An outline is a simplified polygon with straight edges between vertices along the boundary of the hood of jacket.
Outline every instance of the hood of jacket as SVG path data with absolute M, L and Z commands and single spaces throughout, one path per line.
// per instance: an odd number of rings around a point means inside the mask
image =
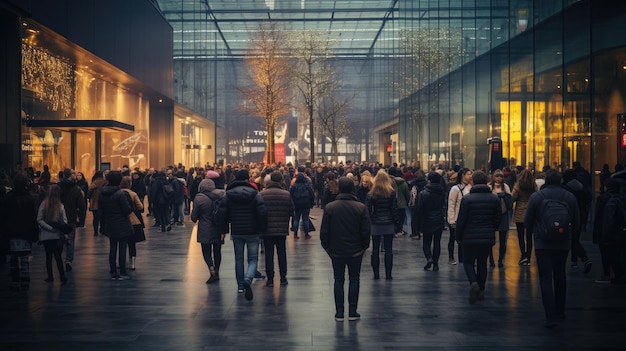
M 583 185 L 580 181 L 576 179 L 572 179 L 565 184 L 565 186 L 575 192 L 580 191 L 583 189 Z
M 296 183 L 305 183 L 306 179 L 304 174 L 302 173 L 298 173 L 297 177 L 296 178 Z
M 228 200 L 238 203 L 248 203 L 253 202 L 258 192 L 247 180 L 236 180 L 229 185 L 227 189 Z
M 64 192 L 68 190 L 77 185 L 76 183 L 68 179 L 64 178 L 60 180 L 58 184 L 62 191 L 63 192 Z
M 111 196 L 117 192 L 119 190 L 120 190 L 119 186 L 115 186 L 107 185 L 103 187 L 101 192 L 100 195 L 102 197 L 107 197 Z
M 203 193 L 207 192 L 211 192 L 216 189 L 215 183 L 210 179 L 203 179 L 200 183 L 198 187 L 198 192 Z
M 401 185 L 402 183 L 406 183 L 406 181 L 401 177 L 396 176 L 393 178 L 396 184 L 397 185 Z
M 439 183 L 428 183 L 424 188 L 433 193 L 443 193 L 443 186 Z

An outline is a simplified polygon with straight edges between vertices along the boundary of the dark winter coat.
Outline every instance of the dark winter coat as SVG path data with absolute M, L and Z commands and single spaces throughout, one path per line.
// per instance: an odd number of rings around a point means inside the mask
M 160 172 L 153 176 L 150 187 L 150 201 L 154 204 L 164 205 L 168 205 L 172 204 L 163 196 L 162 190 L 163 186 L 169 184 L 169 182 L 165 176 L 165 173 Z
M 39 229 L 37 222 L 37 214 L 36 199 L 25 189 L 21 190 L 15 189 L 6 194 L 0 205 L 0 222 L 2 226 L 1 237 L 0 236 L 1 244 L 0 249 L 3 253 L 7 247 L 10 239 L 24 239 L 32 243 L 38 241 Z
M 545 184 L 539 192 L 536 192 L 530 197 L 524 221 L 525 226 L 529 232 L 533 232 L 535 244 L 535 249 L 539 250 L 541 249 L 570 250 L 571 244 L 571 237 L 567 240 L 547 242 L 541 239 L 535 228 L 537 221 L 539 221 L 542 215 L 539 213 L 543 199 L 557 199 L 565 202 L 569 208 L 572 229 L 580 227 L 580 215 L 576 198 L 569 192 L 560 185 L 556 184 Z
M 134 232 L 129 217 L 133 210 L 133 203 L 128 194 L 116 186 L 112 186 L 106 185 L 102 190 L 99 197 L 99 207 L 102 232 L 108 237 L 116 239 L 133 236 Z
M 274 181 L 267 182 L 264 190 L 260 193 L 263 198 L 267 212 L 267 230 L 262 234 L 265 236 L 287 236 L 289 233 L 290 218 L 293 214 L 295 207 L 292 197 L 289 191 L 283 189 L 282 184 Z M 308 184 L 305 184 L 308 188 L 312 190 Z
M 461 200 L 459 214 L 456 223 L 456 235 L 457 241 L 461 242 L 465 245 L 486 245 L 493 246 L 495 243 L 495 232 L 499 225 L 501 218 L 501 202 L 497 195 L 493 194 L 488 186 L 483 184 L 479 184 L 472 187 L 469 194 L 465 195 Z
M 321 245 L 331 257 L 340 258 L 347 258 L 362 255 L 369 246 L 370 238 L 371 225 L 368 213 L 367 207 L 358 200 L 355 195 L 342 193 L 337 196 L 335 201 L 328 204 L 324 211 L 320 231 Z
M 299 210 L 304 209 L 309 209 L 313 207 L 315 202 L 315 197 L 314 192 L 311 186 L 306 179 L 302 173 L 297 175 L 296 181 L 290 189 L 289 192 L 291 195 L 295 208 Z
M 395 193 L 391 193 L 390 197 L 382 198 L 375 197 L 370 194 L 369 193 L 366 199 L 366 203 L 370 216 L 371 223 L 379 225 L 382 224 L 394 224 L 398 221 L 397 214 L 397 203 Z
M 86 206 L 84 196 L 80 187 L 68 179 L 62 179 L 58 184 L 61 190 L 61 201 L 65 209 L 68 222 L 71 226 L 76 227 L 78 216 L 86 212 Z
M 213 200 L 225 195 L 223 194 L 226 192 L 222 189 L 216 189 L 213 181 L 209 179 L 204 179 L 198 186 L 199 191 L 194 198 L 194 205 L 190 217 L 193 222 L 198 222 L 197 237 L 197 242 L 205 244 L 216 244 L 221 242 L 221 231 L 217 223 L 213 223 L 212 219 L 213 207 Z
M 445 193 L 442 185 L 429 183 L 418 195 L 417 206 L 417 217 L 411 220 L 417 220 L 417 227 L 421 233 L 433 233 L 443 231 L 444 225 L 444 215 Z
M 220 213 L 219 217 L 231 225 L 230 231 L 231 235 L 258 235 L 266 231 L 267 225 L 267 210 L 262 197 L 258 191 L 246 180 L 236 180 L 228 185 L 226 192 L 226 197 L 224 198 L 220 207 Z
M 131 190 L 136 193 L 139 197 L 141 199 L 146 196 L 146 187 L 145 182 L 141 177 L 136 179 L 133 178 L 131 184 Z

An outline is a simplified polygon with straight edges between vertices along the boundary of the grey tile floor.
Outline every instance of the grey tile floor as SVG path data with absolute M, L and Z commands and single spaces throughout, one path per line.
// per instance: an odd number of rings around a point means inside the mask
M 186 228 L 175 228 L 169 233 L 158 233 L 155 228 L 149 228 L 146 242 L 138 244 L 137 270 L 131 272 L 132 280 L 111 282 L 108 272 L 108 239 L 102 236 L 94 237 L 90 223 L 77 234 L 74 270 L 68 274 L 69 282 L 62 287 L 58 279 L 52 284 L 44 283 L 45 269 L 43 248 L 36 245 L 31 262 L 32 280 L 29 291 L 10 291 L 7 265 L 1 267 L 0 296 L 0 350 L 417 350 L 488 350 L 625 349 L 626 287 L 593 283 L 600 276 L 599 250 L 583 236 L 583 243 L 595 263 L 589 275 L 568 267 L 567 319 L 552 330 L 543 328 L 543 314 L 535 266 L 520 268 L 515 230 L 510 231 L 505 267 L 490 269 L 485 302 L 468 305 L 468 285 L 462 267 L 448 264 L 446 247 L 448 233 L 444 232 L 441 268 L 439 272 L 425 271 L 421 242 L 407 238 L 394 239 L 394 280 L 373 281 L 367 252 L 363 263 L 359 308 L 362 318 L 355 322 L 334 322 L 333 283 L 330 261 L 320 246 L 317 232 L 310 241 L 288 239 L 288 286 L 265 287 L 265 281 L 258 281 L 253 285 L 254 301 L 247 301 L 236 290 L 232 243 L 227 239 L 224 247 L 220 283 L 205 285 L 208 274 L 191 222 L 186 222 Z M 321 210 L 315 208 L 312 213 L 319 229 Z M 260 269 L 264 273 L 264 257 L 260 255 Z

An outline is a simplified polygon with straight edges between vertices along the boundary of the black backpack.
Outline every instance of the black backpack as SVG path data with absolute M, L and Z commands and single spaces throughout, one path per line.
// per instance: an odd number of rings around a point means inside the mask
M 547 242 L 558 242 L 568 240 L 571 236 L 572 232 L 572 228 L 570 212 L 568 204 L 562 199 L 555 199 L 543 198 L 539 207 L 539 219 L 537 231 L 538 238 L 539 238 Z
M 164 200 L 168 203 L 172 201 L 174 198 L 175 192 L 174 188 L 172 184 L 168 183 L 169 184 L 164 184 L 161 190 L 162 190 L 162 194 L 163 200 Z

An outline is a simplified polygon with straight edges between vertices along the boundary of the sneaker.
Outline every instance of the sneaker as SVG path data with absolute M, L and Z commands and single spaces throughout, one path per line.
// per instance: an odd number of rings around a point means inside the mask
M 449 264 L 453 265 L 457 265 L 457 261 L 453 258 L 450 258 L 449 260 Z
M 584 274 L 588 274 L 591 271 L 592 267 L 592 262 L 589 260 L 588 260 L 584 262 Z
M 305 236 L 305 240 L 310 240 L 311 239 L 311 235 L 306 234 L 308 235 Z
M 266 287 L 273 287 L 274 285 L 273 281 L 271 280 L 267 280 L 266 283 Z
M 521 258 L 518 263 L 519 265 L 523 265 L 528 262 L 527 258 Z
M 355 321 L 360 319 L 360 314 L 355 312 L 355 313 L 350 314 L 348 318 L 349 321 Z
M 524 266 L 531 266 L 531 262 L 529 261 L 528 261 L 524 263 Z
M 335 321 L 339 322 L 343 322 L 344 321 L 344 317 L 343 313 L 336 313 L 335 316 Z
M 111 280 L 118 281 L 116 280 L 120 280 L 118 275 L 113 275 L 112 277 L 111 275 Z
M 172 227 L 173 226 L 169 225 L 166 227 L 166 231 L 168 232 L 171 231 Z
M 184 228 L 186 227 L 184 223 L 176 223 L 175 226 L 180 228 Z
M 477 298 L 478 301 L 484 301 L 485 297 L 485 295 L 484 290 L 480 290 L 480 291 Z
M 254 278 L 260 280 L 262 280 L 266 278 L 261 272 L 257 271 L 256 272 Z
M 123 275 L 119 275 L 118 278 L 118 280 L 129 280 L 132 278 L 129 276 Z
M 477 282 L 473 282 L 470 287 L 469 302 L 471 304 L 475 304 L 478 299 L 478 297 L 480 293 L 480 288 Z
M 65 265 L 65 271 L 68 272 L 72 272 L 72 266 L 71 262 L 66 262 Z
M 246 280 L 244 283 L 245 296 L 246 300 L 251 301 L 253 298 L 253 294 L 252 289 L 250 284 L 251 283 Z
M 298 235 L 294 235 L 294 240 L 299 240 L 300 239 Z
M 246 290 L 242 287 L 239 287 L 237 291 L 239 293 L 244 293 L 245 291 Z
M 288 285 L 288 282 L 286 278 L 282 278 L 280 281 L 280 285 L 283 286 Z

